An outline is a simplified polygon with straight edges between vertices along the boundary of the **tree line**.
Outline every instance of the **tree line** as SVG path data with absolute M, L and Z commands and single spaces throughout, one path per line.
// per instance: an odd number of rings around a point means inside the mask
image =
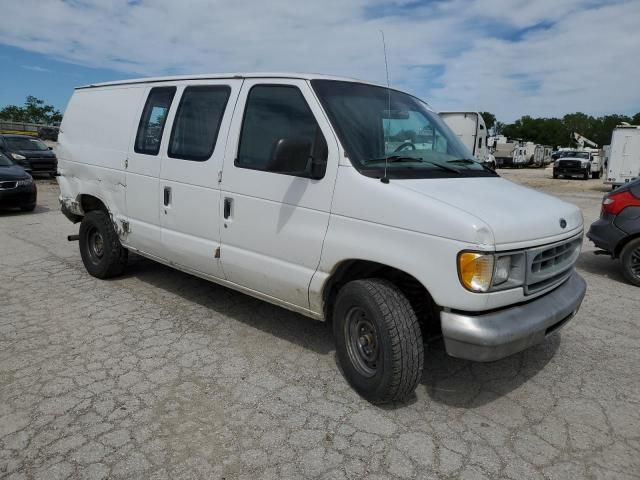
M 519 139 L 553 147 L 562 146 L 575 146 L 575 142 L 572 136 L 573 132 L 577 132 L 601 146 L 610 144 L 612 132 L 614 128 L 624 122 L 634 125 L 640 125 L 640 112 L 632 116 L 614 114 L 596 117 L 580 112 L 565 115 L 561 118 L 536 118 L 529 116 L 524 116 L 510 124 L 505 124 L 496 120 L 495 116 L 489 112 L 481 112 L 488 129 L 495 127 L 495 132 L 511 139 Z
M 44 101 L 34 96 L 29 95 L 22 106 L 8 105 L 0 109 L 0 120 L 4 120 L 18 122 L 44 124 L 52 124 L 61 122 L 62 118 L 61 112 L 51 105 L 47 105 Z

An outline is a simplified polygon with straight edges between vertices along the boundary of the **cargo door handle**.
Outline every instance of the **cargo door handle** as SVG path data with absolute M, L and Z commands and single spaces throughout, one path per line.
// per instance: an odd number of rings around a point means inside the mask
M 171 202 L 171 187 L 165 186 L 164 189 L 164 206 L 169 206 L 169 205 Z
M 223 212 L 224 219 L 228 219 L 229 218 L 231 214 L 232 200 L 231 198 L 225 197 L 224 201 L 224 205 Z

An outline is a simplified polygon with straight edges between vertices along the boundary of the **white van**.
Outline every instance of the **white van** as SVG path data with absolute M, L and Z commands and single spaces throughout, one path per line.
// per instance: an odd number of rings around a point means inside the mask
M 585 293 L 586 283 L 573 269 L 582 245 L 583 219 L 577 207 L 510 182 L 478 163 L 434 111 L 414 96 L 364 82 L 317 75 L 289 74 L 245 74 L 224 76 L 192 76 L 133 80 L 76 88 L 65 114 L 59 137 L 59 178 L 62 212 L 79 225 L 80 254 L 89 273 L 101 279 L 123 273 L 129 251 L 320 320 L 332 321 L 338 358 L 347 379 L 360 394 L 374 402 L 397 400 L 410 396 L 423 376 L 423 336 L 434 330 L 441 332 L 449 355 L 483 362 L 499 359 L 542 341 L 576 314 Z

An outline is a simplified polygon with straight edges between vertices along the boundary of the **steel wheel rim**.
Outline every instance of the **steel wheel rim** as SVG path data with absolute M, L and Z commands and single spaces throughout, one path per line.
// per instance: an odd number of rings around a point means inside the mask
M 377 331 L 375 325 L 368 317 L 365 311 L 360 307 L 354 307 L 349 310 L 346 316 L 344 331 L 349 358 L 351 363 L 360 375 L 368 378 L 372 377 L 377 373 L 380 353 L 380 344 Z
M 100 232 L 96 228 L 92 228 L 88 233 L 88 251 L 92 261 L 94 264 L 98 264 L 102 259 L 104 255 L 104 240 Z
M 630 269 L 635 277 L 640 278 L 640 246 L 631 251 L 630 260 Z

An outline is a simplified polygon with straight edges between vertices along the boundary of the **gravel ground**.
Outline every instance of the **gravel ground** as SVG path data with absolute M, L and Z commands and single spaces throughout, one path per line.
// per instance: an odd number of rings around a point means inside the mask
M 615 479 L 640 478 L 640 290 L 625 283 L 615 261 L 593 254 L 594 247 L 586 241 L 577 267 L 590 286 L 581 311 L 561 333 L 518 355 L 488 365 L 447 358 L 439 341 L 428 345 L 425 354 L 425 374 L 412 401 L 380 408 L 363 401 L 349 388 L 337 368 L 331 336 L 325 325 L 143 259 L 133 258 L 125 276 L 111 281 L 97 281 L 84 271 L 76 244 L 65 239 L 78 230 L 58 212 L 56 183 L 41 180 L 39 206 L 32 215 L 0 211 L 0 477 L 57 479 L 72 478 L 393 478 L 606 478 Z M 582 208 L 587 226 L 597 217 L 604 188 L 599 180 L 551 180 L 550 170 L 505 170 L 504 177 L 558 195 Z

